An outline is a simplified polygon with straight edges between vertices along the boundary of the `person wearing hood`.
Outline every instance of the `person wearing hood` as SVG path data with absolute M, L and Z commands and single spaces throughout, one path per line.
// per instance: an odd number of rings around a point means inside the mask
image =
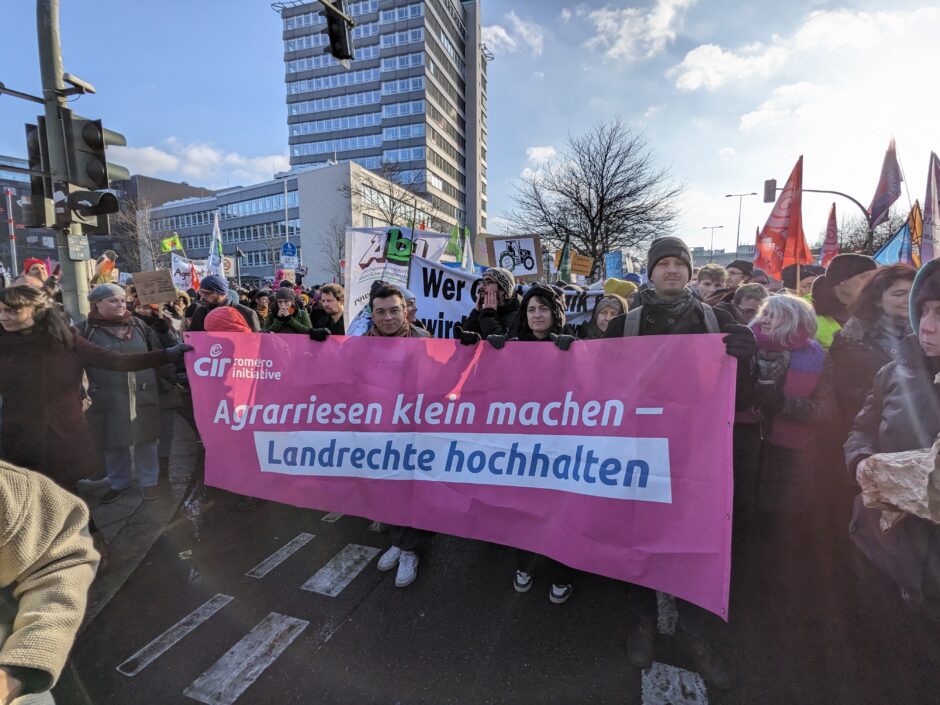
M 102 498 L 102 503 L 109 503 L 119 498 L 131 488 L 133 467 L 145 501 L 159 498 L 159 481 L 158 440 L 160 433 L 160 388 L 157 373 L 152 369 L 129 372 L 89 368 L 86 372 L 89 384 L 88 391 L 92 404 L 85 417 L 103 455 L 110 488 Z M 178 341 L 173 340 L 171 345 L 163 346 L 156 332 L 128 311 L 125 291 L 117 284 L 99 284 L 87 295 L 92 308 L 80 331 L 83 338 L 100 347 L 119 353 L 144 353 L 174 346 Z
M 462 330 L 467 333 L 475 333 L 484 339 L 494 334 L 511 338 L 517 335 L 516 325 L 519 318 L 520 305 L 515 290 L 516 285 L 514 277 L 510 271 L 499 267 L 490 267 L 483 273 L 482 282 L 478 288 L 476 304 L 462 325 Z
M 736 408 L 745 408 L 752 403 L 754 390 L 753 366 L 757 348 L 753 331 L 735 322 L 731 315 L 724 311 L 714 309 L 696 299 L 688 287 L 692 273 L 692 255 L 686 243 L 679 238 L 669 236 L 654 240 L 649 249 L 647 259 L 650 287 L 639 291 L 639 306 L 609 323 L 605 338 L 615 338 L 642 335 L 660 335 L 722 333 L 727 354 L 737 359 Z M 681 599 L 677 599 L 678 621 L 677 640 L 691 656 L 697 670 L 709 685 L 722 689 L 730 688 L 730 676 L 706 640 L 706 635 L 715 620 L 704 610 Z M 627 582 L 633 624 L 628 636 L 628 658 L 633 665 L 641 669 L 649 668 L 655 657 L 657 602 L 655 591 Z M 734 267 L 729 265 L 729 281 L 732 277 Z
M 237 303 L 237 293 L 235 304 L 229 298 L 229 289 L 224 279 L 216 274 L 205 277 L 200 283 L 199 296 L 199 304 L 194 311 L 188 328 L 189 332 L 205 332 L 204 322 L 206 317 L 211 310 L 221 306 L 232 307 L 244 318 L 246 323 L 253 332 L 261 332 L 261 326 L 258 316 L 252 309 Z
M 591 319 L 579 327 L 578 338 L 587 340 L 603 338 L 611 321 L 617 317 L 626 313 L 629 309 L 629 305 L 625 297 L 615 294 L 606 294 L 599 298 L 593 310 Z
M 417 318 L 417 314 L 416 295 L 408 289 L 402 288 L 404 294 L 406 299 L 408 318 L 409 323 L 418 328 L 426 331 L 427 329 L 426 325 L 421 320 Z
M 519 336 L 510 339 L 504 335 L 490 335 L 486 340 L 496 349 L 502 349 L 508 341 L 535 342 L 552 342 L 559 350 L 567 351 L 576 338 L 565 334 L 565 306 L 563 296 L 557 287 L 538 283 L 528 289 L 522 299 L 515 328 Z M 516 569 L 513 580 L 515 592 L 526 593 L 532 588 L 534 580 L 533 572 L 538 563 L 544 563 L 550 581 L 549 598 L 553 604 L 564 604 L 573 594 L 573 569 L 555 560 L 516 548 Z M 462 344 L 474 344 L 480 342 L 480 336 L 473 331 L 465 331 L 460 337 Z
M 831 377 L 833 410 L 838 416 L 838 439 L 843 442 L 851 428 L 855 417 L 862 407 L 870 391 L 876 374 L 886 364 L 897 358 L 903 341 L 912 331 L 908 307 L 916 270 L 907 265 L 899 264 L 879 268 L 848 310 L 850 317 L 842 328 L 835 333 L 829 352 L 829 373 Z
M 827 351 L 831 345 L 835 332 L 845 324 L 849 317 L 848 309 L 874 274 L 877 265 L 871 257 L 852 253 L 836 255 L 830 263 L 825 274 L 817 277 L 812 283 L 812 302 L 817 314 L 817 339 Z
M 308 312 L 299 305 L 296 294 L 291 287 L 279 287 L 275 294 L 275 306 L 264 328 L 265 332 L 278 333 L 286 333 L 309 334 L 312 328 Z
M 902 341 L 896 358 L 883 367 L 875 377 L 872 388 L 844 446 L 846 465 L 853 478 L 860 477 L 871 455 L 931 448 L 940 430 L 940 312 L 940 260 L 933 260 L 924 265 L 915 277 L 910 297 L 909 312 L 913 333 Z M 860 495 L 855 500 L 850 535 L 865 556 L 896 583 L 905 602 L 915 609 L 921 609 L 940 619 L 940 525 L 908 514 L 887 533 L 880 528 L 881 510 L 865 507 Z

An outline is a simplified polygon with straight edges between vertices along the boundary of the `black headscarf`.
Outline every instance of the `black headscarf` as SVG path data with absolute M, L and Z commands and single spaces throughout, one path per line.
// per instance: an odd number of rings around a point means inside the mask
M 533 284 L 523 296 L 518 315 L 518 341 L 535 341 L 539 340 L 533 333 L 529 327 L 526 313 L 529 301 L 534 297 L 538 297 L 550 308 L 552 316 L 552 326 L 549 333 L 560 334 L 564 332 L 564 327 L 566 322 L 564 301 L 555 288 L 542 284 Z

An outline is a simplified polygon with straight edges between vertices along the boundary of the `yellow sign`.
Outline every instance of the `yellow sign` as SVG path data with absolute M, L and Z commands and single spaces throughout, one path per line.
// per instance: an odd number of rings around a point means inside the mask
M 577 275 L 590 276 L 593 271 L 593 258 L 573 252 L 571 254 L 571 273 Z M 561 255 L 561 250 L 556 250 L 555 255 L 555 266 L 557 270 L 560 263 Z

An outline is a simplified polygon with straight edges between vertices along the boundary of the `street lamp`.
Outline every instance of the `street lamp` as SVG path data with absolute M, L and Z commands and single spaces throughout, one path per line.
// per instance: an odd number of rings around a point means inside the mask
M 714 252 L 714 231 L 717 229 L 723 229 L 722 225 L 717 226 L 703 226 L 702 229 L 705 230 L 707 229 L 711 231 L 711 242 L 710 249 L 709 262 L 713 262 Z
M 738 197 L 739 199 L 739 209 L 737 226 L 736 245 L 735 256 L 737 257 L 740 246 L 740 236 L 741 216 L 743 200 L 743 197 L 756 196 L 757 192 L 750 192 L 752 193 L 731 194 L 727 194 L 725 198 Z

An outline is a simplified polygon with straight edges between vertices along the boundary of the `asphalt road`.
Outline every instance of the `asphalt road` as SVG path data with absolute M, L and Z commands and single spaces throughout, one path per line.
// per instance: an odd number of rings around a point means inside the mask
M 940 702 L 940 629 L 907 609 L 890 583 L 869 567 L 846 538 L 844 517 L 830 512 L 747 525 L 747 537 L 736 540 L 730 624 L 715 631 L 715 645 L 731 667 L 735 686 L 729 693 L 706 692 L 684 653 L 677 653 L 668 634 L 659 636 L 657 665 L 643 674 L 626 659 L 627 615 L 623 585 L 604 578 L 579 573 L 573 598 L 565 605 L 550 604 L 544 574 L 529 594 L 516 594 L 511 586 L 515 558 L 508 549 L 438 534 L 427 541 L 418 581 L 407 589 L 395 589 L 392 574 L 376 571 L 377 556 L 387 545 L 387 535 L 368 532 L 366 519 L 344 516 L 324 522 L 325 513 L 266 503 L 247 511 L 232 510 L 228 496 L 210 503 L 192 499 L 123 588 L 78 640 L 68 669 L 54 693 L 60 705 L 163 705 L 205 703 L 351 704 L 614 703 L 653 705 L 697 703 L 766 704 L 786 703 L 925 704 Z M 663 602 L 662 630 L 668 633 L 668 602 Z

